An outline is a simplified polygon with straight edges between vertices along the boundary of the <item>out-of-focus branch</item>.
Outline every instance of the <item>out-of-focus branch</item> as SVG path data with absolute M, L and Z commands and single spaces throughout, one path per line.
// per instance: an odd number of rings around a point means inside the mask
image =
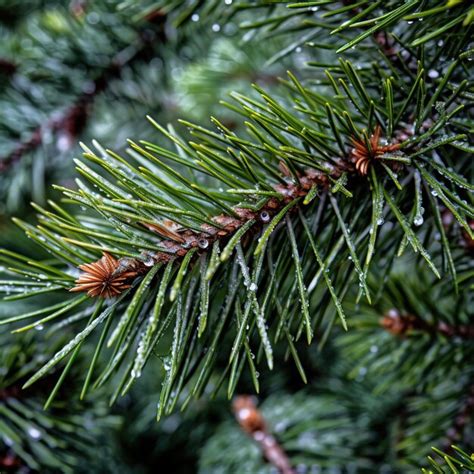
M 146 58 L 151 52 L 157 40 L 161 43 L 165 42 L 164 28 L 161 27 L 165 20 L 165 16 L 160 12 L 152 18 L 147 18 L 147 27 L 142 29 L 135 42 L 116 54 L 107 68 L 94 80 L 89 84 L 75 102 L 71 105 L 61 114 L 53 114 L 51 118 L 34 130 L 28 139 L 18 144 L 9 155 L 0 160 L 0 173 L 7 171 L 27 153 L 37 148 L 42 144 L 45 132 L 55 133 L 58 138 L 58 148 L 63 151 L 67 150 L 73 145 L 74 141 L 85 127 L 90 113 L 90 109 L 96 96 L 105 90 L 113 79 L 120 77 L 123 69 L 137 60 Z M 153 29 L 149 28 L 150 24 L 155 25 Z M 0 70 L 3 64 L 0 59 Z
M 257 408 L 253 397 L 244 395 L 236 397 L 233 402 L 233 411 L 236 418 L 243 431 L 252 437 L 259 445 L 263 455 L 269 463 L 276 467 L 281 474 L 295 474 L 295 470 L 291 466 L 290 462 L 285 452 L 271 433 L 270 433 L 262 413 Z
M 414 315 L 410 314 L 402 314 L 396 309 L 391 309 L 381 318 L 380 323 L 383 328 L 394 335 L 402 337 L 414 331 L 420 331 L 432 334 L 440 334 L 447 337 L 458 337 L 464 339 L 474 339 L 474 325 L 451 325 L 444 322 L 440 322 L 433 325 L 426 322 Z

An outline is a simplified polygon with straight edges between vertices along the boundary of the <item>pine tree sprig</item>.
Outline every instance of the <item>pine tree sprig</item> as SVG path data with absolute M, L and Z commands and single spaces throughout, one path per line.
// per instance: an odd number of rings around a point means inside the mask
M 470 147 L 462 118 L 468 97 L 460 93 L 453 98 L 452 80 L 459 77 L 462 60 L 450 57 L 445 60 L 446 75 L 438 79 L 429 75 L 431 57 L 421 56 L 414 73 L 406 77 L 382 69 L 357 68 L 349 58 L 336 62 L 317 88 L 290 73 L 283 99 L 255 85 L 255 95 L 233 94 L 234 102 L 229 108 L 244 118 L 245 129 L 237 132 L 213 118 L 217 131 L 184 121 L 192 139 L 149 119 L 168 144 L 129 141 L 128 158 L 98 145 L 85 148 L 84 160 L 76 162 L 83 179 L 76 181 L 77 189 L 60 188 L 68 203 L 85 210 L 73 214 L 54 204 L 54 212 L 40 208 L 40 226 L 17 221 L 28 235 L 53 255 L 53 266 L 38 261 L 32 266 L 13 256 L 0 255 L 13 273 L 50 283 L 52 292 L 77 281 L 73 290 L 103 297 L 116 295 L 120 298 L 84 327 L 29 383 L 37 379 L 79 346 L 99 325 L 107 324 L 109 348 L 102 341 L 99 351 L 109 352 L 109 362 L 93 384 L 100 386 L 120 372 L 112 400 L 127 392 L 152 355 L 153 346 L 160 345 L 166 355 L 165 380 L 160 397 L 159 417 L 171 411 L 185 386 L 194 396 L 201 393 L 214 372 L 217 357 L 205 355 L 209 345 L 216 345 L 215 331 L 227 338 L 229 357 L 217 387 L 228 377 L 228 397 L 232 395 L 246 364 L 254 376 L 263 358 L 271 369 L 274 363 L 274 345 L 284 345 L 305 380 L 298 351 L 299 340 L 304 333 L 308 340 L 323 327 L 322 345 L 335 324 L 350 325 L 341 304 L 355 274 L 359 279 L 361 296 L 377 301 L 366 283 L 383 251 L 389 272 L 396 256 L 401 256 L 409 246 L 424 259 L 437 277 L 441 277 L 440 254 L 450 263 L 442 268 L 460 281 L 453 254 L 456 245 L 443 235 L 438 244 L 427 245 L 433 220 L 438 226 L 445 207 L 465 234 L 473 237 L 469 221 L 473 214 L 463 159 L 453 164 L 452 147 Z M 41 323 L 65 314 L 72 324 L 93 314 L 88 299 L 69 300 L 64 306 L 21 315 L 17 321 L 40 316 Z M 408 2 L 383 15 L 387 27 L 400 20 L 417 2 Z M 360 18 L 354 29 L 373 24 L 374 20 Z M 146 323 L 154 301 L 157 305 L 153 323 Z M 222 307 L 229 316 L 224 328 L 219 317 Z M 300 297 L 301 305 L 286 306 L 286 300 Z M 352 39 L 358 47 L 369 35 Z M 430 207 L 420 214 L 428 193 Z M 233 288 L 222 285 L 232 274 Z M 7 284 L 15 289 L 21 285 L 12 279 Z M 366 218 L 364 211 L 372 205 L 371 217 Z M 40 283 L 32 292 L 45 290 Z M 258 348 L 255 363 L 250 356 Z M 384 222 L 393 226 L 388 233 Z

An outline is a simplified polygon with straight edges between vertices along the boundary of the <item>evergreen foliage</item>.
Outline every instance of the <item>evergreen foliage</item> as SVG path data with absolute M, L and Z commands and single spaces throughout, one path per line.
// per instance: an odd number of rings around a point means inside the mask
M 429 474 L 436 472 L 443 473 L 447 472 L 454 473 L 458 473 L 460 469 L 472 471 L 474 468 L 472 461 L 472 454 L 470 457 L 466 452 L 454 446 L 452 447 L 455 452 L 453 457 L 435 448 L 433 450 L 437 456 L 429 457 L 429 462 L 432 469 L 423 468 L 422 472 Z M 443 458 L 441 462 L 439 458 Z
M 20 472 L 24 463 L 31 469 L 38 472 L 78 472 L 82 462 L 87 462 L 91 466 L 95 464 L 95 455 L 88 450 L 92 444 L 103 442 L 113 429 L 117 429 L 120 419 L 109 414 L 104 398 L 98 398 L 87 406 L 79 404 L 77 389 L 69 383 L 68 389 L 60 388 L 53 403 L 47 402 L 51 409 L 47 412 L 42 411 L 44 403 L 43 396 L 49 390 L 57 391 L 58 387 L 53 376 L 44 379 L 43 386 L 33 387 L 29 390 L 21 391 L 22 383 L 45 361 L 47 348 L 46 342 L 33 344 L 33 338 L 29 335 L 12 341 L 2 336 L 0 362 L 2 369 L 0 381 L 0 468 L 2 472 Z M 77 365 L 74 370 L 76 376 L 81 372 Z
M 59 403 L 67 381 L 74 379 L 80 399 L 94 400 L 96 390 L 108 392 L 111 405 L 135 396 L 144 402 L 143 416 L 167 422 L 179 409 L 194 412 L 196 404 L 250 390 L 265 398 L 261 411 L 295 467 L 339 468 L 349 472 L 407 471 L 421 464 L 432 444 L 450 452 L 440 459 L 454 473 L 460 464 L 469 465 L 469 455 L 450 445 L 472 449 L 474 437 L 469 421 L 473 408 L 472 250 L 474 213 L 471 157 L 473 150 L 473 7 L 465 1 L 403 1 L 197 2 L 97 2 L 93 7 L 74 1 L 69 10 L 39 1 L 23 26 L 28 35 L 31 57 L 7 75 L 0 100 L 7 106 L 0 133 L 4 134 L 0 186 L 7 209 L 19 209 L 26 189 L 36 198 L 37 225 L 28 218 L 14 220 L 31 241 L 31 246 L 6 242 L 0 256 L 5 273 L 0 285 L 8 305 L 20 303 L 0 324 L 18 334 L 40 328 L 61 346 L 34 345 L 35 362 L 24 372 L 8 369 L 27 391 L 45 389 L 47 406 Z M 244 435 L 235 421 L 225 420 L 198 455 L 201 472 L 233 472 L 245 465 L 246 472 L 272 472 L 256 443 Z M 54 185 L 57 199 L 44 202 L 44 182 L 49 169 L 67 180 L 72 141 L 82 136 L 83 159 L 76 159 L 76 180 Z M 118 141 L 148 108 L 150 125 L 136 129 L 126 148 Z M 149 371 L 159 374 L 159 385 L 141 394 L 137 381 Z M 52 98 L 41 107 L 21 90 L 38 80 L 38 95 Z M 30 446 L 23 456 L 21 442 L 15 452 L 33 469 Z M 176 116 L 177 108 L 190 118 L 163 124 Z M 430 458 L 431 469 L 441 473 L 446 468 Z M 89 113 L 99 123 L 86 130 Z M 177 100 L 170 106 L 168 90 L 175 90 Z M 174 425 L 187 427 L 186 413 Z M 7 17 L 9 29 L 20 20 Z M 94 130 L 100 140 L 88 140 Z M 9 44 L 12 58 L 17 44 Z

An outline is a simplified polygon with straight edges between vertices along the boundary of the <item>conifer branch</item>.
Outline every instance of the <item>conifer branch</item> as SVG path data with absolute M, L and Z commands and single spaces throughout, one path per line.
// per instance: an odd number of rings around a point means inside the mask
M 340 160 L 337 166 L 333 166 L 330 175 L 313 169 L 306 170 L 304 175 L 298 177 L 298 184 L 290 183 L 276 185 L 275 190 L 278 196 L 269 198 L 258 211 L 247 208 L 235 207 L 231 210 L 232 215 L 222 214 L 211 219 L 213 224 L 203 224 L 200 231 L 189 229 L 182 230 L 170 240 L 163 240 L 159 245 L 167 251 L 146 252 L 142 258 L 133 258 L 125 257 L 115 262 L 104 275 L 104 279 L 110 276 L 117 278 L 129 272 L 127 278 L 131 281 L 139 274 L 147 273 L 155 265 L 160 265 L 185 256 L 193 249 L 210 250 L 214 242 L 225 241 L 236 234 L 248 224 L 256 223 L 252 227 L 252 233 L 259 233 L 264 225 L 291 203 L 300 199 L 304 199 L 315 186 L 322 190 L 327 189 L 331 179 L 336 181 L 345 170 L 353 167 Z M 155 224 L 146 224 L 146 226 L 164 237 L 168 237 L 172 232 L 173 222 L 166 221 L 164 228 Z M 89 291 L 89 287 L 80 278 L 76 281 L 77 285 L 69 291 Z M 104 293 L 105 298 L 111 295 Z M 99 296 L 94 293 L 90 296 Z M 97 265 L 98 261 L 92 264 Z
M 178 233 L 172 230 L 176 223 L 168 220 L 162 225 L 155 223 L 142 223 L 145 227 L 165 238 L 159 244 L 164 251 L 153 252 L 147 251 L 139 258 L 124 257 L 116 261 L 102 275 L 103 281 L 101 290 L 94 291 L 88 282 L 87 275 L 76 280 L 76 285 L 70 292 L 86 291 L 91 296 L 111 296 L 107 289 L 107 281 L 111 278 L 124 280 L 122 275 L 127 275 L 125 279 L 131 282 L 136 276 L 145 274 L 155 265 L 159 265 L 185 257 L 192 249 L 199 249 L 203 252 L 209 251 L 215 242 L 226 241 L 236 234 L 241 238 L 240 231 L 250 224 L 246 231 L 251 229 L 252 234 L 260 233 L 263 226 L 291 203 L 301 199 L 303 202 L 316 188 L 320 194 L 326 192 L 331 184 L 337 182 L 343 174 L 346 178 L 352 176 L 367 175 L 369 168 L 382 161 L 386 153 L 399 150 L 400 142 L 382 145 L 381 128 L 377 126 L 373 134 L 365 140 L 351 138 L 354 148 L 345 158 L 334 157 L 331 164 L 326 165 L 325 171 L 308 168 L 296 176 L 296 182 L 292 180 L 292 174 L 284 162 L 280 162 L 280 172 L 289 181 L 273 186 L 274 194 L 256 210 L 236 206 L 229 209 L 230 213 L 212 217 L 210 223 L 202 224 L 200 230 L 182 229 Z M 402 130 L 395 134 L 406 140 L 408 132 Z M 104 257 L 90 264 L 99 267 Z M 388 162 L 391 167 L 399 168 L 397 161 L 393 164 Z M 126 284 L 121 291 L 131 286 Z M 100 285 L 100 276 L 96 281 Z
M 3 316 L 0 325 L 12 325 L 13 334 L 42 328 L 49 344 L 60 335 L 54 348 L 27 344 L 33 362 L 14 361 L 10 351 L 1 351 L 0 384 L 0 426 L 12 440 L 27 441 L 14 447 L 8 438 L 0 449 L 0 468 L 17 468 L 17 462 L 39 472 L 44 456 L 58 472 L 74 464 L 68 452 L 93 444 L 95 433 L 70 428 L 83 423 L 71 401 L 69 382 L 79 382 L 78 399 L 87 400 L 90 391 L 112 386 L 109 404 L 128 394 L 145 369 L 153 369 L 152 406 L 158 420 L 202 396 L 232 395 L 252 383 L 256 393 L 268 394 L 266 381 L 284 381 L 284 371 L 267 373 L 283 361 L 295 364 L 290 376 L 299 375 L 306 388 L 298 393 L 270 396 L 258 409 L 252 397 L 238 395 L 232 405 L 238 424 L 228 420 L 207 440 L 199 467 L 228 472 L 276 469 L 283 474 L 294 474 L 301 464 L 376 472 L 381 466 L 403 471 L 419 462 L 421 445 L 462 442 L 474 409 L 471 374 L 463 362 L 472 360 L 474 332 L 471 313 L 472 266 L 469 257 L 474 239 L 474 214 L 470 168 L 473 84 L 467 73 L 472 55 L 472 8 L 457 0 L 433 7 L 419 0 L 278 2 L 201 0 L 157 0 L 144 7 L 131 0 L 123 0 L 120 13 L 152 23 L 188 27 L 194 42 L 179 50 L 189 59 L 202 25 L 225 45 L 202 66 L 180 80 L 191 95 L 205 91 L 203 102 L 213 102 L 226 79 L 274 84 L 272 70 L 255 71 L 238 58 L 255 49 L 259 64 L 275 44 L 269 65 L 296 51 L 290 70 L 309 60 L 299 79 L 292 72 L 269 92 L 256 85 L 254 93 L 233 93 L 224 118 L 212 118 L 215 129 L 181 120 L 184 130 L 150 120 L 165 140 L 130 142 L 126 158 L 94 141 L 77 163 L 76 187 L 58 187 L 64 201 L 33 206 L 38 213 L 38 226 L 15 218 L 15 222 L 47 255 L 0 249 L 3 279 L 0 286 L 7 302 L 29 301 Z M 101 113 L 96 97 L 124 72 L 122 87 L 149 93 L 138 69 L 128 81 L 124 67 L 151 50 L 146 30 L 131 47 L 123 50 L 92 86 L 58 117 L 38 128 L 18 149 L 8 168 L 47 140 L 43 133 L 62 135 L 66 147 L 88 121 L 93 103 Z M 238 34 L 225 22 L 241 12 L 248 38 L 268 39 L 269 49 L 231 47 Z M 70 12 L 94 34 L 87 0 L 70 1 Z M 120 30 L 117 39 L 134 38 L 137 30 L 113 21 L 113 11 L 107 19 Z M 182 60 L 167 49 L 160 60 L 179 70 Z M 56 426 L 67 426 L 66 451 L 50 449 L 64 434 Z M 472 465 L 469 455 L 459 462 L 442 453 L 448 467 Z M 318 338 L 317 362 L 305 346 Z M 74 418 L 62 417 L 65 392 Z M 180 29 L 167 38 L 181 44 Z M 97 45 L 105 38 L 98 27 Z
M 233 260 L 241 272 L 245 303 L 229 360 L 231 367 L 229 394 L 235 389 L 239 358 L 250 349 L 243 343 L 247 334 L 257 329 L 269 367 L 273 365 L 272 349 L 265 319 L 277 314 L 277 340 L 283 336 L 285 313 L 270 313 L 275 300 L 263 304 L 256 296 L 261 278 L 266 292 L 285 283 L 285 271 L 268 288 L 267 275 L 260 277 L 268 242 L 283 243 L 281 233 L 273 232 L 285 223 L 292 238 L 292 256 L 281 255 L 281 265 L 292 268 L 299 284 L 289 292 L 299 292 L 304 319 L 290 319 L 298 340 L 303 331 L 311 341 L 316 319 L 307 310 L 311 293 L 336 256 L 339 266 L 346 252 L 341 250 L 345 244 L 364 293 L 370 298 L 365 281 L 369 258 L 363 270 L 356 248 L 370 230 L 365 226 L 353 234 L 345 221 L 348 208 L 341 208 L 334 196 L 337 192 L 367 202 L 366 179 L 370 182 L 374 201 L 370 240 L 373 253 L 376 232 L 384 213 L 383 202 L 387 202 L 407 240 L 423 256 L 438 277 L 438 270 L 384 183 L 392 181 L 399 190 L 404 190 L 394 172 L 402 170 L 413 173 L 413 165 L 453 211 L 456 219 L 466 229 L 465 208 L 457 210 L 450 200 L 458 198 L 444 195 L 418 156 L 464 137 L 460 135 L 437 141 L 431 139 L 437 128 L 426 129 L 423 121 L 416 133 L 392 126 L 392 144 L 384 142 L 378 125 L 361 131 L 350 116 L 337 105 L 327 105 L 327 119 L 333 136 L 311 129 L 297 116 L 290 114 L 264 91 L 259 90 L 267 105 L 236 95 L 246 113 L 251 103 L 254 123 L 248 126 L 257 143 L 240 138 L 216 120 L 221 135 L 192 124 L 185 123 L 201 141 L 187 143 L 152 120 L 153 124 L 179 148 L 181 155 L 149 142 L 138 145 L 131 141 L 131 153 L 143 166 L 136 167 L 113 152 L 104 150 L 97 144 L 101 157 L 85 146 L 85 157 L 116 179 L 119 187 L 81 162 L 77 162 L 80 172 L 106 195 L 100 196 L 79 180 L 79 191 L 61 188 L 70 201 L 90 207 L 104 218 L 105 227 L 97 227 L 97 220 L 81 226 L 80 221 L 55 204 L 58 215 L 38 207 L 43 225 L 36 229 L 26 223 L 18 222 L 34 239 L 63 261 L 86 270 L 77 280 L 73 291 L 86 291 L 92 296 L 119 295 L 116 302 L 86 327 L 26 384 L 31 384 L 72 352 L 97 326 L 110 318 L 117 307 L 125 310 L 108 343 L 118 350 L 97 383 L 102 384 L 117 370 L 134 343 L 138 343 L 136 359 L 126 371 L 120 391 L 126 392 L 151 354 L 153 336 L 162 337 L 163 331 L 156 325 L 163 303 L 156 306 L 156 314 L 147 323 L 144 319 L 147 293 L 156 294 L 157 288 L 151 282 L 162 266 L 175 275 L 166 309 L 167 318 L 175 318 L 177 339 L 172 345 L 173 370 L 162 393 L 159 415 L 169 412 L 177 401 L 169 397 L 177 381 L 178 367 L 185 358 L 190 370 L 208 374 L 214 362 L 206 356 L 191 364 L 194 353 L 184 353 L 182 344 L 189 339 L 198 314 L 183 306 L 180 297 L 195 298 L 195 255 L 201 255 L 202 298 L 216 268 L 237 250 Z M 305 231 L 301 238 L 310 240 L 319 270 L 307 289 L 305 283 L 312 268 L 302 255 L 296 235 L 301 236 L 301 227 L 283 218 L 301 202 L 310 209 L 316 196 L 323 198 L 328 192 L 341 240 L 327 257 L 321 255 L 304 216 L 299 213 Z M 162 158 L 208 175 L 225 184 L 229 190 L 209 190 L 178 172 Z M 44 308 L 46 316 L 17 330 L 22 331 L 51 320 L 83 304 L 83 297 L 77 297 L 58 307 Z M 324 281 L 344 328 L 347 324 L 338 293 L 342 290 L 333 288 L 333 276 L 325 275 Z M 72 275 L 38 264 L 60 288 L 71 288 Z M 290 74 L 291 83 L 310 107 L 314 96 Z M 204 302 L 199 320 L 210 326 L 208 313 L 217 309 Z M 343 64 L 362 99 L 365 94 L 348 64 Z M 282 134 L 281 129 L 302 141 L 302 148 L 296 147 Z M 5 324 L 37 316 L 28 313 L 1 322 Z M 98 252 L 111 255 L 93 263 L 88 256 Z M 364 208 L 362 203 L 349 222 L 353 227 Z M 296 351 L 291 352 L 300 373 L 306 378 Z M 135 332 L 143 323 L 148 329 L 140 337 Z M 452 173 L 456 183 L 465 188 L 464 179 Z M 227 144 L 228 157 L 221 156 L 222 142 Z M 248 236 L 261 233 L 257 246 Z M 21 275 L 32 274 L 29 269 L 17 268 Z M 262 129 L 281 144 L 262 136 Z M 232 266 L 222 264 L 220 272 L 228 272 Z M 209 287 L 213 294 L 220 288 L 214 283 Z M 126 304 L 121 300 L 130 292 L 132 297 Z M 364 111 L 346 88 L 362 115 Z M 18 256 L 5 256 L 10 265 Z M 347 151 L 347 144 L 351 139 L 355 149 Z M 202 390 L 200 378 L 192 382 Z M 254 255 L 245 256 L 254 246 Z M 236 303 L 231 297 L 229 309 Z M 180 321 L 190 319 L 185 327 Z M 290 344 L 292 335 L 285 333 Z M 269 128 L 268 120 L 275 121 Z
M 358 70 L 352 62 L 343 58 L 326 72 L 321 89 L 300 82 L 291 72 L 286 84 L 292 99 L 277 99 L 255 85 L 259 98 L 233 94 L 236 103 L 225 105 L 245 118 L 246 131 L 237 133 L 213 117 L 218 132 L 183 121 L 193 139 L 183 139 L 170 125 L 167 129 L 149 119 L 176 150 L 146 141 L 130 144 L 128 160 L 94 142 L 95 151 L 83 145 L 85 161 L 76 161 L 78 171 L 86 180 L 77 180 L 78 189 L 59 188 L 69 202 L 86 210 L 76 214 L 53 202 L 51 210 L 35 206 L 39 214 L 40 226 L 17 221 L 30 237 L 53 255 L 52 264 L 3 251 L 0 257 L 20 279 L 4 281 L 12 300 L 65 289 L 84 292 L 93 297 L 115 298 L 111 303 L 100 298 L 94 304 L 84 295 L 9 318 L 0 324 L 18 323 L 34 317 L 36 321 L 16 329 L 17 333 L 60 318 L 73 324 L 90 319 L 25 385 L 31 385 L 65 359 L 71 360 L 91 333 L 102 326 L 102 333 L 82 393 L 87 393 L 93 375 L 97 375 L 94 386 L 102 386 L 118 371 L 121 378 L 110 401 L 128 392 L 161 340 L 166 347 L 165 375 L 156 417 L 172 412 L 186 385 L 190 398 L 200 396 L 214 372 L 217 348 L 222 338 L 228 338 L 228 362 L 216 390 L 228 379 L 227 395 L 234 393 L 244 364 L 248 364 L 256 391 L 259 387 L 256 368 L 263 358 L 271 369 L 274 363 L 274 345 L 284 344 L 304 381 L 308 381 L 296 345 L 304 334 L 309 342 L 322 324 L 326 324 L 324 341 L 337 320 L 345 330 L 349 326 L 342 303 L 354 276 L 358 276 L 361 296 L 372 302 L 367 282 L 377 256 L 387 257 L 386 272 L 409 246 L 425 260 L 437 279 L 448 270 L 455 285 L 463 275 L 457 273 L 452 247 L 440 219 L 440 207 L 447 207 L 466 234 L 472 236 L 469 220 L 474 214 L 468 197 L 473 188 L 464 177 L 463 159 L 454 162 L 449 149 L 471 150 L 461 116 L 467 98 L 450 88 L 447 81 L 462 68 L 461 59 L 448 59 L 446 77 L 432 82 L 423 80 L 425 63 L 420 61 L 417 79 L 387 76 L 388 72 L 378 68 L 376 79 L 368 69 Z M 384 25 L 394 25 L 415 3 L 409 1 L 383 17 Z M 109 349 L 110 356 L 101 374 L 95 374 L 98 354 Z M 441 238 L 439 243 L 429 241 L 428 224 L 418 229 L 425 221 L 438 227 Z M 354 46 L 381 27 L 350 40 Z M 23 276 L 34 280 L 26 294 Z M 393 226 L 388 233 L 383 225 L 386 220 Z

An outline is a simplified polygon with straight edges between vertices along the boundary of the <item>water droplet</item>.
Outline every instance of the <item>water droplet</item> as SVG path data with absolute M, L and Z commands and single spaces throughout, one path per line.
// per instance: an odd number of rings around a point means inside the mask
M 148 267 L 152 267 L 154 265 L 155 261 L 151 252 L 147 255 L 145 254 L 146 259 L 143 262 L 144 265 Z
M 212 25 L 212 31 L 215 32 L 219 32 L 221 28 L 219 24 L 216 23 Z
M 92 12 L 87 15 L 87 22 L 93 25 L 97 24 L 100 20 L 100 17 L 98 13 L 96 12 Z
M 200 248 L 205 249 L 209 246 L 209 244 L 208 240 L 203 238 L 198 241 L 198 244 Z
M 200 18 L 199 15 L 200 14 L 195 13 L 191 16 L 191 20 L 194 22 L 198 22 Z
M 262 211 L 260 215 L 261 220 L 264 222 L 268 222 L 270 220 L 270 216 L 268 212 L 266 211 Z
M 133 369 L 131 372 L 131 376 L 134 378 L 139 378 L 141 375 L 141 370 L 139 370 Z
M 420 215 L 416 215 L 414 219 L 414 225 L 419 226 L 423 224 L 424 220 L 422 216 Z
M 32 438 L 36 440 L 40 439 L 42 435 L 40 431 L 37 428 L 33 427 L 28 427 L 27 429 L 28 435 Z
M 62 152 L 66 152 L 67 151 L 71 148 L 73 144 L 73 140 L 72 140 L 70 135 L 65 133 L 61 133 L 58 137 L 56 144 L 58 151 Z

